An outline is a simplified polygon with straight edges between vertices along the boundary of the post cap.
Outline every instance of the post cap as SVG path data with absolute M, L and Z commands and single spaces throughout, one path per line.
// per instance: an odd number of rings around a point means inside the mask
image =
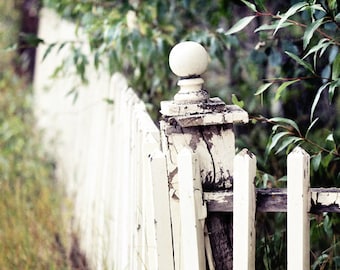
M 200 75 L 206 71 L 208 64 L 208 54 L 204 47 L 198 43 L 191 41 L 186 41 L 178 44 L 173 47 L 169 55 L 169 65 L 171 69 L 174 74 L 180 77 L 178 84 L 180 88 L 179 92 L 174 96 L 174 102 L 178 104 L 197 103 L 203 103 L 207 101 L 209 97 L 208 92 L 202 89 L 204 81 Z
M 198 77 L 206 71 L 207 69 L 209 59 L 208 54 L 204 47 L 200 44 L 196 42 L 192 41 L 186 41 L 178 44 L 173 47 L 169 55 L 169 66 L 173 73 L 179 77 L 183 78 Z

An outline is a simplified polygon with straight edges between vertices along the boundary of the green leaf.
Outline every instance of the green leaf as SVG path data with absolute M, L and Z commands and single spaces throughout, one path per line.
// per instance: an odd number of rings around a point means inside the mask
M 306 54 L 302 59 L 304 59 L 310 55 L 310 54 L 315 53 L 316 53 L 321 49 L 325 47 L 327 48 L 328 46 L 332 44 L 329 40 L 330 39 L 324 38 L 320 40 L 317 45 L 313 46 Z
M 330 83 L 325 83 L 327 84 L 322 85 L 318 90 L 316 95 L 315 95 L 313 103 L 311 108 L 310 121 L 312 121 L 314 114 L 315 109 L 317 104 L 324 89 L 330 85 Z
M 44 40 L 40 38 L 34 34 L 30 33 L 20 33 L 20 35 L 25 42 L 30 46 L 32 47 L 36 47 L 40 44 L 44 44 Z
M 244 102 L 242 100 L 238 100 L 237 96 L 234 94 L 232 94 L 232 103 L 235 105 L 240 106 L 238 107 L 243 108 L 244 106 Z
M 255 5 L 245 0 L 241 0 L 244 4 L 252 10 L 252 11 L 257 12 L 256 7 Z
M 114 104 L 114 100 L 109 98 L 105 98 L 103 99 L 107 104 L 112 105 Z
M 293 144 L 297 142 L 302 140 L 301 138 L 294 136 L 289 136 L 289 137 L 284 139 L 281 144 L 280 146 L 275 153 L 276 154 L 280 153 L 282 151 Z
M 276 102 L 281 96 L 281 93 L 290 85 L 295 83 L 296 82 L 301 80 L 299 79 L 295 79 L 297 80 L 289 81 L 285 82 L 281 84 L 279 88 L 278 88 L 276 92 L 275 98 Z
M 310 131 L 317 122 L 319 119 L 320 118 L 316 118 L 316 120 L 315 118 L 313 122 L 312 120 L 312 122 L 309 126 L 306 132 L 305 137 L 307 138 Z
M 272 30 L 276 29 L 278 25 L 278 21 L 276 21 L 276 22 L 270 25 L 266 24 L 264 24 L 254 30 L 255 33 L 261 31 L 265 31 Z M 282 24 L 279 28 L 279 29 L 287 27 L 293 25 L 293 24 L 289 22 L 286 22 Z
M 260 10 L 266 11 L 266 8 L 264 4 L 264 0 L 255 0 L 255 4 L 260 8 Z
M 334 142 L 334 138 L 333 133 L 331 133 L 326 137 L 326 141 L 329 141 Z
M 226 30 L 225 35 L 230 35 L 238 32 L 245 28 L 256 16 L 248 16 L 241 19 L 227 31 Z
M 320 26 L 323 22 L 324 18 L 322 18 L 320 19 L 315 21 L 307 27 L 304 33 L 303 40 L 303 49 L 307 49 L 306 48 L 310 42 L 311 39 L 314 33 Z
M 311 164 L 313 168 L 314 171 L 317 171 L 318 170 L 321 163 L 321 161 L 322 155 L 320 151 L 316 156 L 313 156 L 311 160 Z
M 338 53 L 332 65 L 332 80 L 338 80 L 340 76 L 340 53 Z
M 254 95 L 259 95 L 261 94 L 269 88 L 273 83 L 274 82 L 269 82 L 271 83 L 267 83 L 260 86 Z
M 304 67 L 308 70 L 312 72 L 314 74 L 315 74 L 315 70 L 314 72 L 313 68 L 310 63 L 307 62 L 303 60 L 296 55 L 290 52 L 286 51 L 285 52 L 286 54 L 299 64 Z
M 297 3 L 290 8 L 289 9 L 286 13 L 282 15 L 280 20 L 273 34 L 274 36 L 278 30 L 279 30 L 281 26 L 289 17 L 293 15 L 304 7 L 308 5 L 306 2 L 301 2 Z
M 285 137 L 286 136 L 292 134 L 289 132 L 281 132 L 277 133 L 273 136 L 271 141 L 266 150 L 267 153 L 269 154 L 276 145 L 277 145 L 281 138 Z
M 330 86 L 329 87 L 329 100 L 332 101 L 334 95 L 335 89 L 340 87 L 340 77 L 338 80 L 331 82 Z
M 279 117 L 275 117 L 268 120 L 271 122 L 280 123 L 282 123 L 287 124 L 292 127 L 300 134 L 301 134 L 301 133 L 296 123 L 292 120 L 287 118 Z
M 339 13 L 334 17 L 336 18 L 334 18 L 337 23 L 340 23 L 340 13 Z
M 47 48 L 44 53 L 43 58 L 42 56 L 42 61 L 44 61 L 48 55 L 49 53 L 50 55 L 51 50 L 55 47 L 56 43 L 51 43 Z

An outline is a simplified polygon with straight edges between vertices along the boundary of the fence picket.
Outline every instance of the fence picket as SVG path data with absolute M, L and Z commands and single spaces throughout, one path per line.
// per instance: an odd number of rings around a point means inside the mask
M 308 153 L 298 146 L 288 155 L 287 162 L 287 256 L 288 270 L 297 270 L 310 269 L 310 230 L 309 217 L 308 213 L 310 208 L 309 178 L 310 174 L 310 159 Z
M 173 253 L 172 238 L 170 216 L 170 207 L 168 193 L 168 182 L 166 166 L 166 160 L 165 156 L 162 152 L 158 150 L 153 153 L 150 157 L 150 168 L 152 176 L 153 194 L 154 202 L 154 213 L 155 221 L 156 240 L 158 259 L 158 269 L 170 270 L 174 270 L 174 262 Z
M 233 184 L 234 194 L 233 201 L 234 199 L 233 210 L 233 269 L 242 270 L 255 270 L 255 257 L 256 241 L 255 222 L 256 200 L 255 186 L 254 181 L 256 174 L 256 157 L 246 149 L 244 149 L 234 157 L 234 179 Z
M 179 198 L 181 221 L 182 261 L 181 259 L 182 265 L 181 269 L 204 270 L 206 269 L 204 242 L 204 222 L 207 215 L 206 206 L 203 202 L 203 192 L 200 175 L 197 156 L 192 153 L 192 151 L 187 148 L 180 149 L 178 156 L 178 164 Z

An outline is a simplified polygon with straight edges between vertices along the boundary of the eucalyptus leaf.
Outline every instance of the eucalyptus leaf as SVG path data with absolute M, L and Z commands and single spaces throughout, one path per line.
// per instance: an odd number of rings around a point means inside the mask
M 275 100 L 279 100 L 279 97 L 280 99 L 282 93 L 288 86 L 297 82 L 301 80 L 300 79 L 296 79 L 296 80 L 289 81 L 282 83 L 278 89 L 277 89 L 275 97 Z
M 45 51 L 42 58 L 42 61 L 44 61 L 48 55 L 49 55 L 51 51 L 57 44 L 58 43 L 53 43 L 49 44 L 49 45 Z
M 261 85 L 255 93 L 254 95 L 259 95 L 261 94 L 269 88 L 273 83 L 274 82 L 269 82 L 271 83 L 268 83 Z
M 281 26 L 288 18 L 296 13 L 304 7 L 308 5 L 308 3 L 304 2 L 299 2 L 297 3 L 288 9 L 288 10 L 285 14 L 281 15 L 281 19 L 280 19 L 278 24 L 274 31 L 273 35 L 275 35 L 277 31 L 281 28 Z
M 321 163 L 322 155 L 320 151 L 317 155 L 312 157 L 311 160 L 311 164 L 313 168 L 314 171 L 317 171 L 318 170 Z
M 276 150 L 275 154 L 277 154 L 286 149 L 286 148 L 299 141 L 303 141 L 301 140 L 303 139 L 295 136 L 290 136 L 286 138 L 281 142 L 281 143 L 279 148 Z
M 226 30 L 225 35 L 231 35 L 236 33 L 240 31 L 246 27 L 256 16 L 248 16 L 241 19 L 227 31 Z
M 244 0 L 241 0 L 244 4 L 252 10 L 252 11 L 257 12 L 256 7 L 256 6 L 248 1 Z
M 269 121 L 271 122 L 278 123 L 282 123 L 287 124 L 292 127 L 300 134 L 300 131 L 295 121 L 292 120 L 287 118 L 279 117 L 273 117 L 275 118 L 270 118 Z
M 271 142 L 268 147 L 268 153 L 270 153 L 275 146 L 276 148 L 276 146 L 280 140 L 281 139 L 286 136 L 292 134 L 289 132 L 278 132 L 280 133 L 276 133 L 272 138 Z
M 332 101 L 335 91 L 336 88 L 340 88 L 340 77 L 338 80 L 334 81 L 332 81 L 329 87 L 329 100 Z
M 238 107 L 242 108 L 244 107 L 244 103 L 241 99 L 240 101 L 235 94 L 232 94 L 232 103 L 235 105 L 240 106 Z
M 317 122 L 319 119 L 320 118 L 317 118 L 313 120 L 309 126 L 306 132 L 305 136 L 307 139 L 310 131 Z
M 315 31 L 320 27 L 323 22 L 324 18 L 322 18 L 320 19 L 315 21 L 307 27 L 304 33 L 303 40 L 303 48 L 306 49 L 306 48 L 310 42 L 311 39 Z
M 278 26 L 278 21 L 275 22 L 275 23 L 268 25 L 269 24 L 264 24 L 255 29 L 254 32 L 264 31 L 273 30 L 277 28 Z M 279 29 L 287 27 L 293 25 L 293 23 L 288 22 L 284 22 L 279 28 Z
M 315 74 L 315 70 L 314 72 L 313 68 L 310 63 L 307 62 L 303 60 L 296 55 L 290 52 L 286 51 L 285 52 L 286 54 L 299 64 L 304 67 L 308 70 L 314 74 Z
M 314 114 L 316 107 L 317 103 L 318 104 L 321 94 L 324 90 L 325 89 L 331 84 L 329 83 L 325 83 L 327 84 L 322 85 L 318 90 L 316 95 L 315 95 L 311 109 L 310 120 L 311 122 L 313 119 Z
M 335 58 L 332 65 L 332 74 L 331 79 L 334 80 L 338 80 L 340 76 L 340 53 L 338 53 Z
M 320 40 L 317 45 L 316 45 L 311 48 L 310 49 L 302 59 L 304 59 L 310 55 L 311 54 L 315 53 L 315 54 L 320 50 L 326 47 L 326 49 L 329 45 L 333 44 L 328 40 L 330 39 L 324 38 Z

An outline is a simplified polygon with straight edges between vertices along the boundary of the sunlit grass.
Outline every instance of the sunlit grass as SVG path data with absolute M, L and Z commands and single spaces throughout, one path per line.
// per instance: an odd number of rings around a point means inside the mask
M 35 127 L 35 121 L 32 110 L 32 96 L 30 88 L 24 79 L 17 76 L 14 71 L 15 52 L 5 49 L 15 42 L 18 35 L 18 27 L 19 13 L 15 6 L 19 1 L 0 1 L 0 120 L 0 269 L 6 270 L 19 269 L 71 269 L 68 257 L 69 244 L 67 228 L 68 224 L 64 214 L 68 213 L 63 200 L 62 193 L 54 177 L 54 163 L 44 152 L 41 143 L 41 135 Z

